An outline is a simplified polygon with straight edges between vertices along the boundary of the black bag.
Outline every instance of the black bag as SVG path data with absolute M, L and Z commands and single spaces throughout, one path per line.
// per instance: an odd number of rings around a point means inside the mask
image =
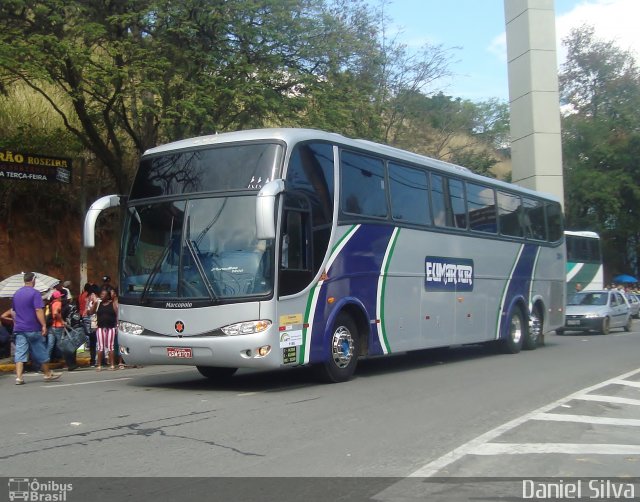
M 73 353 L 88 340 L 83 328 L 81 327 L 73 328 L 69 328 L 65 326 L 64 331 L 59 341 L 59 347 L 63 353 Z
M 72 303 L 63 306 L 61 314 L 63 319 L 68 327 L 74 328 L 78 328 L 82 327 L 82 319 L 80 314 L 76 305 Z

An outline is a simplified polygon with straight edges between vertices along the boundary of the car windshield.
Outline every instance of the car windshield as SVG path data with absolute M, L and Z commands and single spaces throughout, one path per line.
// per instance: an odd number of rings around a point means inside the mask
M 580 293 L 577 293 L 570 297 L 568 301 L 568 305 L 578 305 L 587 306 L 591 305 L 602 306 L 607 304 L 608 296 L 608 292 L 584 292 Z
M 143 204 L 129 207 L 124 230 L 120 288 L 123 300 L 135 301 L 181 299 L 200 299 L 215 302 L 270 294 L 273 287 L 272 263 L 273 259 L 273 241 L 256 239 L 256 195 L 237 195 L 232 197 L 216 197 Z

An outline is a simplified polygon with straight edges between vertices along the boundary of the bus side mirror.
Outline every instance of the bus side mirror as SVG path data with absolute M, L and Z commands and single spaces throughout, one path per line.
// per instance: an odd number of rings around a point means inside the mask
M 85 217 L 84 226 L 84 247 L 95 247 L 95 223 L 100 213 L 105 209 L 119 206 L 121 202 L 121 196 L 117 195 L 109 195 L 100 198 L 91 205 Z
M 285 190 L 285 184 L 283 179 L 275 179 L 264 185 L 257 195 L 256 212 L 256 221 L 257 239 L 274 239 L 276 235 L 275 220 L 276 197 Z

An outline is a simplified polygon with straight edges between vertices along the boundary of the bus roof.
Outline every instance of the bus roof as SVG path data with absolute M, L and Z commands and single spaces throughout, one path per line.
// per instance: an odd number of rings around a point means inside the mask
M 265 128 L 222 133 L 190 138 L 169 143 L 149 149 L 144 152 L 144 156 L 155 155 L 172 151 L 243 141 L 274 140 L 282 141 L 288 144 L 294 144 L 301 141 L 317 140 L 330 142 L 379 154 L 389 157 L 434 168 L 443 172 L 459 174 L 466 178 L 512 190 L 516 189 L 522 193 L 542 197 L 559 202 L 559 198 L 551 194 L 536 191 L 502 181 L 477 174 L 465 167 L 368 140 L 349 138 L 340 134 L 313 129 L 297 128 Z
M 598 239 L 600 238 L 598 234 L 596 232 L 590 231 L 570 231 L 566 230 L 564 231 L 565 235 L 569 235 L 574 236 L 591 238 Z

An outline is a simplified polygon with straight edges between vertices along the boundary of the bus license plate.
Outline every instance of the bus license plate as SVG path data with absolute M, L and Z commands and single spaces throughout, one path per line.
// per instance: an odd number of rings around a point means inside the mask
M 189 348 L 167 347 L 167 356 L 171 358 L 192 358 L 192 350 L 193 349 Z

